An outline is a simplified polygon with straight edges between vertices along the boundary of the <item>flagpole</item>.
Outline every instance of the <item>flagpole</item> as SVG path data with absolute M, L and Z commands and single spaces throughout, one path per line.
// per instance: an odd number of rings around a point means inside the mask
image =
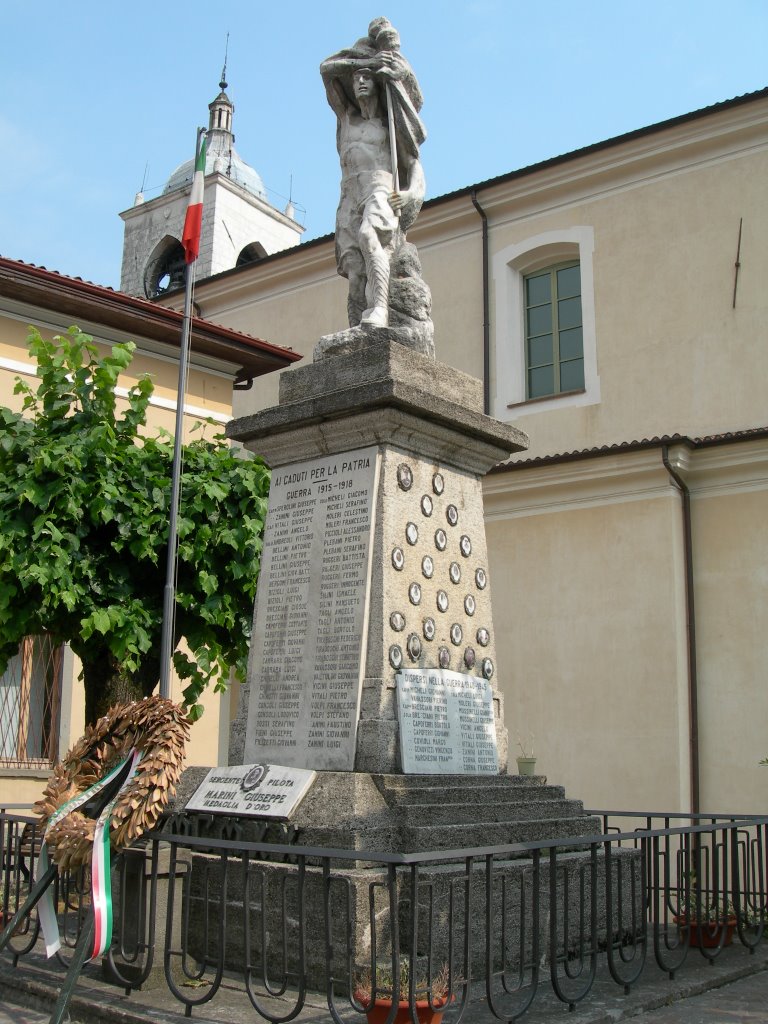
M 160 658 L 160 696 L 166 699 L 170 697 L 171 660 L 174 646 L 174 636 L 179 503 L 180 495 L 184 408 L 191 335 L 192 299 L 194 291 L 196 250 L 192 253 L 187 248 L 186 257 L 185 294 L 180 352 L 174 444 L 172 464 L 171 492 L 165 585 L 163 595 L 163 613 Z M 195 172 L 196 174 L 206 129 L 198 128 L 195 155 Z M 191 201 L 194 197 L 195 187 L 193 182 Z

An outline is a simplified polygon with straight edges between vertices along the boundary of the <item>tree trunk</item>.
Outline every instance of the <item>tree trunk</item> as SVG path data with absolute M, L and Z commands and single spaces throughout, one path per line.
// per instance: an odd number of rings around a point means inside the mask
M 158 660 L 151 656 L 145 659 L 138 673 L 129 674 L 123 671 L 113 655 L 106 649 L 102 649 L 94 655 L 83 659 L 83 674 L 85 694 L 85 725 L 92 725 L 115 704 L 141 700 L 152 693 L 158 683 Z

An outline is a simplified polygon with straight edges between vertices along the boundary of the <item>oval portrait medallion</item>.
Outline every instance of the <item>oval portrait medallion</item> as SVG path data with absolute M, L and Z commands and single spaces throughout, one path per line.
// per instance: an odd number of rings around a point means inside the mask
M 419 657 L 421 653 L 421 641 L 418 635 L 413 633 L 408 636 L 407 643 L 407 648 L 410 659 L 416 661 Z

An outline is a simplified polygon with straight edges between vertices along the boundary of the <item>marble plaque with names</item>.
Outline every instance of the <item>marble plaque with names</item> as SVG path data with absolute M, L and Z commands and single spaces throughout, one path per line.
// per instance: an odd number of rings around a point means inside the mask
M 250 817 L 288 819 L 310 787 L 317 774 L 313 771 L 271 764 L 246 764 L 234 766 L 213 768 L 208 774 L 186 805 L 185 810 Z
M 499 766 L 491 684 L 487 680 L 470 675 L 439 669 L 417 669 L 400 672 L 396 675 L 402 770 L 407 774 L 498 774 Z
M 255 611 L 249 670 L 250 691 L 244 753 L 245 761 L 268 761 L 310 769 L 352 771 L 354 766 L 367 630 L 374 513 L 379 467 L 378 449 L 374 446 L 277 468 L 273 471 Z

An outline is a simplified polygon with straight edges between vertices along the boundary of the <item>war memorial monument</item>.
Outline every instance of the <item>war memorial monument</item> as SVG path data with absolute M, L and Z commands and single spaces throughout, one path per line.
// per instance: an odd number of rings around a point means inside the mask
M 186 771 L 176 808 L 239 816 L 242 822 L 270 820 L 290 821 L 291 843 L 356 851 L 412 852 L 444 850 L 583 835 L 597 830 L 578 800 L 566 800 L 562 787 L 508 773 L 508 743 L 497 653 L 481 482 L 486 471 L 528 445 L 524 433 L 483 414 L 482 382 L 435 360 L 430 290 L 422 279 L 418 254 L 405 235 L 422 205 L 425 183 L 418 151 L 427 136 L 420 117 L 422 94 L 392 25 L 382 17 L 371 22 L 367 36 L 322 62 L 321 76 L 336 119 L 342 186 L 336 226 L 337 271 L 349 281 L 348 329 L 317 340 L 312 363 L 281 375 L 279 405 L 231 422 L 228 435 L 264 457 L 273 470 L 247 680 L 230 737 L 230 767 Z

